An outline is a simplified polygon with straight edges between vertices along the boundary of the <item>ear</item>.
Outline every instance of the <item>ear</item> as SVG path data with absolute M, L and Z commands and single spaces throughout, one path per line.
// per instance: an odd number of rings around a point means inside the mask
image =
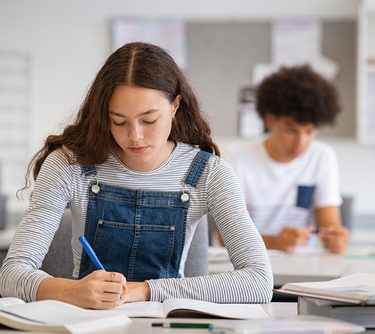
M 173 101 L 172 100 L 173 112 L 173 117 L 174 117 L 180 105 L 181 97 L 182 99 L 181 95 L 177 95 Z

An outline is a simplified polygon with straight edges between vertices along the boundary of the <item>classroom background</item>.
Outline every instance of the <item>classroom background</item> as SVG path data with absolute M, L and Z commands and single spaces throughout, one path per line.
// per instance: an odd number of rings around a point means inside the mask
M 227 2 L 189 0 L 178 2 L 170 0 L 157 1 L 91 0 L 28 0 L 0 0 L 0 224 L 1 229 L 17 224 L 28 200 L 17 200 L 15 193 L 23 184 L 27 164 L 48 133 L 60 131 L 79 107 L 96 73 L 115 46 L 118 22 L 171 22 L 178 24 L 184 36 L 181 61 L 211 123 L 215 138 L 221 145 L 234 145 L 239 140 L 247 140 L 240 136 L 239 127 L 240 91 L 245 87 L 252 87 L 257 77 L 275 61 L 275 50 L 284 50 L 274 41 L 284 24 L 300 24 L 311 38 L 316 38 L 315 46 L 323 60 L 322 66 L 338 86 L 343 110 L 335 127 L 322 129 L 318 137 L 333 145 L 337 153 L 341 176 L 341 191 L 344 196 L 352 200 L 351 214 L 353 225 L 371 227 L 375 224 L 374 190 L 375 185 L 375 42 L 370 38 L 375 31 L 375 1 L 345 0 L 235 0 Z M 296 54 L 308 46 L 300 43 L 286 51 Z M 298 29 L 293 31 L 298 38 Z

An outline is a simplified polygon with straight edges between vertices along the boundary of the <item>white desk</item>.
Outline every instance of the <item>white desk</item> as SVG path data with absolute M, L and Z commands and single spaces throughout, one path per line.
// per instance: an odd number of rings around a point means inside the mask
M 319 281 L 328 280 L 358 272 L 363 272 L 375 274 L 375 241 L 372 246 L 362 242 L 358 238 L 354 238 L 344 255 L 335 255 L 325 250 L 319 245 L 311 248 L 301 247 L 295 252 L 291 254 L 278 251 L 269 251 L 270 258 L 274 276 L 274 286 L 280 286 L 288 282 Z M 233 270 L 233 266 L 229 261 L 225 248 L 221 247 L 209 248 L 209 273 L 215 273 Z M 373 235 L 375 230 L 372 231 L 364 235 Z
M 150 326 L 154 322 L 161 322 L 165 323 L 174 322 L 182 322 L 205 323 L 212 323 L 218 326 L 227 327 L 235 327 L 239 325 L 242 327 L 248 325 L 250 329 L 254 320 L 236 320 L 220 319 L 198 318 L 191 318 L 185 319 L 179 318 L 157 319 L 133 318 L 133 323 L 132 323 L 120 332 L 121 331 L 111 331 L 111 334 L 123 333 L 124 334 L 130 333 L 135 334 L 169 334 L 192 333 L 196 334 L 209 333 L 209 330 L 205 329 L 179 329 L 159 328 Z M 297 307 L 296 303 L 272 303 L 263 306 L 267 312 L 274 319 L 296 316 L 297 314 Z
M 272 332 L 277 333 L 282 326 L 283 333 L 287 333 L 285 325 L 285 321 L 292 323 L 294 327 L 290 330 L 294 333 L 306 333 L 306 330 L 310 330 L 315 333 L 317 332 L 312 329 L 305 323 L 297 323 L 298 329 L 295 326 L 296 323 L 297 307 L 296 303 L 270 303 L 272 304 L 262 306 L 271 314 L 272 319 L 244 320 L 213 319 L 207 318 L 170 318 L 166 319 L 146 318 L 133 318 L 131 323 L 120 327 L 107 329 L 102 331 L 91 332 L 91 333 L 104 334 L 110 333 L 113 334 L 197 334 L 205 334 L 212 333 L 207 329 L 187 329 L 151 327 L 153 322 L 159 322 L 168 323 L 172 322 L 195 323 L 211 323 L 218 327 L 227 328 L 231 328 L 232 330 L 215 331 L 215 333 L 226 334 L 237 333 L 235 334 L 248 333 L 250 329 L 253 334 L 255 329 L 260 329 L 258 333 L 262 333 L 261 328 L 266 324 L 271 324 L 273 329 Z M 20 333 L 19 331 L 5 330 L 0 330 L 0 334 L 7 334 Z M 313 322 L 314 325 L 317 324 L 321 327 L 321 318 L 320 321 Z M 346 331 L 335 331 L 341 333 Z M 268 329 L 267 333 L 271 333 Z M 311 319 L 310 324 L 311 327 Z
M 277 252 L 270 251 L 269 254 L 274 277 L 274 286 L 280 286 L 288 282 L 317 281 L 328 280 L 339 277 L 353 264 L 354 259 L 347 259 L 342 256 L 329 254 L 327 253 L 318 255 L 316 254 L 309 254 L 305 252 L 301 254 L 296 253 L 290 254 L 285 253 L 281 254 Z M 221 257 L 221 260 L 211 260 L 209 263 L 209 273 L 215 273 L 233 270 L 233 267 L 228 258 Z M 373 263 L 375 264 L 375 259 Z
M 333 279 L 341 276 L 344 271 L 351 265 L 352 260 L 348 260 L 344 257 L 330 254 L 320 255 L 309 255 L 305 254 L 301 255 L 295 254 L 289 254 L 282 256 L 270 256 L 272 269 L 274 274 L 274 286 L 280 286 L 288 282 L 317 281 L 321 281 Z
M 178 322 L 209 323 L 213 323 L 218 326 L 229 327 L 229 326 L 233 327 L 240 324 L 241 327 L 249 325 L 250 329 L 254 320 L 235 320 L 221 319 L 199 318 L 170 318 L 166 319 L 144 318 L 132 318 L 132 322 L 128 325 L 116 328 L 107 329 L 107 330 L 94 333 L 129 334 L 186 334 L 190 333 L 199 334 L 206 334 L 210 331 L 206 329 L 176 329 L 152 327 L 152 323 L 157 322 L 169 323 L 170 322 Z M 289 317 L 297 315 L 297 307 L 296 303 L 272 303 L 263 306 L 267 312 L 274 319 Z M 0 330 L 1 334 L 11 333 L 13 334 L 17 331 L 7 330 Z
M 317 281 L 321 281 L 328 280 L 360 272 L 375 274 L 375 257 L 371 256 L 372 257 L 352 255 L 349 251 L 345 255 L 341 256 L 326 253 L 321 255 L 309 255 L 305 254 L 301 255 L 295 254 L 289 254 L 284 256 L 274 257 L 270 257 L 274 275 L 274 286 L 280 286 L 288 282 Z

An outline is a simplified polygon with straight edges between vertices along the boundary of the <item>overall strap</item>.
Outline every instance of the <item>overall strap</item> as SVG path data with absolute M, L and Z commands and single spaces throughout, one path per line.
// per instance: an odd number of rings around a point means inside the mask
M 97 170 L 95 165 L 81 165 L 81 168 L 82 174 L 86 176 L 95 175 L 97 174 Z
M 190 185 L 195 188 L 197 185 L 200 178 L 209 158 L 213 155 L 210 153 L 206 151 L 200 150 L 196 155 L 192 163 L 191 164 L 186 176 L 184 180 L 184 183 Z

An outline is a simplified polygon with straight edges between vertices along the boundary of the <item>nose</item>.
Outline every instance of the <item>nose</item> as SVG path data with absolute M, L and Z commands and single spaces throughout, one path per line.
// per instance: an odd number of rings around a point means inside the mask
M 134 142 L 138 140 L 143 138 L 143 126 L 137 122 L 134 123 L 129 125 L 129 132 L 128 134 L 129 140 L 134 141 Z

